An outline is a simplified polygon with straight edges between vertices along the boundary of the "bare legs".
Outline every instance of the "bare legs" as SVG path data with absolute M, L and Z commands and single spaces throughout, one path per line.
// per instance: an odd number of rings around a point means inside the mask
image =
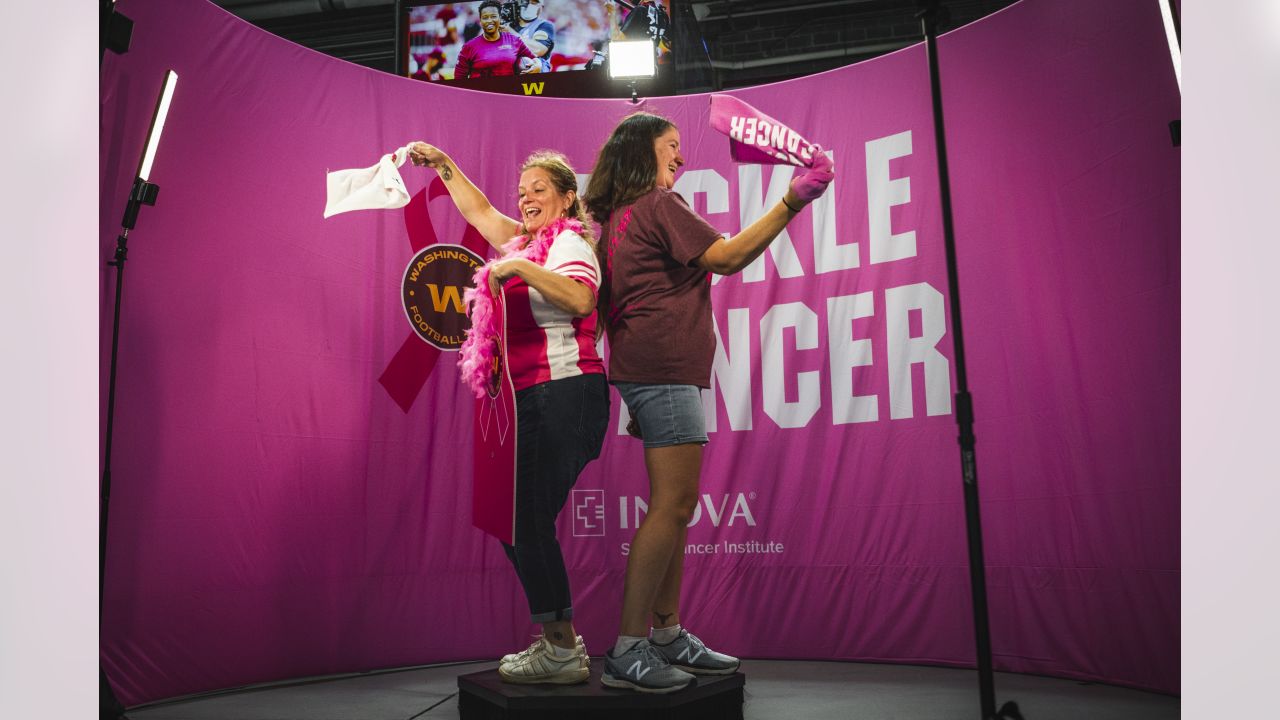
M 643 637 L 648 635 L 651 612 L 654 627 L 669 627 L 679 622 L 679 603 L 688 523 L 695 509 L 703 448 L 699 443 L 645 449 L 645 458 L 650 484 L 649 510 L 637 531 L 631 546 L 626 574 L 621 625 L 621 635 Z

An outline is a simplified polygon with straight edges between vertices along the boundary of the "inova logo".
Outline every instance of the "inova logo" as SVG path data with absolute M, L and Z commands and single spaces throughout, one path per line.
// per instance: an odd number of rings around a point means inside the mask
M 605 498 L 603 489 L 582 490 L 574 489 L 572 493 L 572 509 L 573 515 L 572 536 L 577 537 L 601 537 L 605 535 Z
M 740 493 L 724 494 L 714 498 L 711 494 L 701 494 L 688 526 L 693 528 L 705 517 L 709 519 L 713 527 L 732 526 L 738 523 L 754 528 L 757 523 L 750 503 L 757 498 L 756 492 Z M 619 497 L 619 525 L 621 529 L 637 528 L 649 508 L 644 497 L 637 496 L 624 496 Z

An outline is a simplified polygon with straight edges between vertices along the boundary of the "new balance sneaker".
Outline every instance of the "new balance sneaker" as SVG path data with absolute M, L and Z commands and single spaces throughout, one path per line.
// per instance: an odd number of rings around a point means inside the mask
M 530 654 L 537 650 L 542 645 L 543 635 L 538 635 L 529 647 L 517 653 L 507 654 L 501 658 L 500 664 L 509 664 Z M 575 648 L 583 648 L 584 644 L 582 636 L 578 635 L 575 638 Z
M 674 667 L 689 673 L 709 675 L 726 675 L 734 673 L 741 663 L 738 658 L 713 651 L 707 648 L 703 642 L 683 628 L 676 639 L 665 645 L 652 643 L 654 650 Z
M 640 692 L 662 694 L 674 692 L 689 686 L 695 679 L 693 675 L 671 666 L 647 639 L 636 643 L 620 656 L 614 657 L 611 650 L 605 654 L 605 666 L 601 679 L 602 684 L 610 687 L 632 689 Z
M 590 673 L 588 657 L 582 644 L 577 645 L 569 658 L 561 659 L 554 656 L 549 642 L 541 638 L 533 648 L 518 656 L 517 660 L 499 665 L 499 674 L 503 680 L 510 683 L 525 684 L 549 683 L 554 684 L 573 684 L 587 681 Z

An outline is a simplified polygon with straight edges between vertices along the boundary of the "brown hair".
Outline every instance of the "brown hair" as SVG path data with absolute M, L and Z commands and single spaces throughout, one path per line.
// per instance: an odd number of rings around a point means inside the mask
M 630 204 L 656 186 L 658 169 L 654 141 L 665 132 L 675 126 L 669 119 L 649 113 L 638 112 L 625 117 L 615 128 L 600 150 L 583 197 L 584 202 L 598 223 L 606 224 L 611 213 L 617 208 Z
M 589 220 L 583 209 L 584 205 L 578 191 L 577 177 L 573 169 L 562 154 L 551 150 L 538 150 L 531 154 L 520 167 L 521 173 L 533 168 L 539 168 L 547 172 L 553 185 L 560 194 L 574 193 L 573 201 L 565 213 L 568 218 L 575 219 L 582 223 L 583 229 L 582 237 L 594 248 L 595 242 Z M 521 222 L 521 231 L 528 234 Z

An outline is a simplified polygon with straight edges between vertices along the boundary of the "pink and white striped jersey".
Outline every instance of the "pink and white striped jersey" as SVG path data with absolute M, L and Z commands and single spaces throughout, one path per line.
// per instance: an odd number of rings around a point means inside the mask
M 508 362 L 514 387 L 516 391 L 544 382 L 591 373 L 604 373 L 604 366 L 595 345 L 597 321 L 595 312 L 581 319 L 554 306 L 519 277 L 514 277 L 505 284 L 507 315 Z M 557 236 L 548 250 L 544 268 L 586 285 L 595 294 L 599 291 L 600 271 L 594 250 L 586 240 L 572 230 L 564 230 Z

